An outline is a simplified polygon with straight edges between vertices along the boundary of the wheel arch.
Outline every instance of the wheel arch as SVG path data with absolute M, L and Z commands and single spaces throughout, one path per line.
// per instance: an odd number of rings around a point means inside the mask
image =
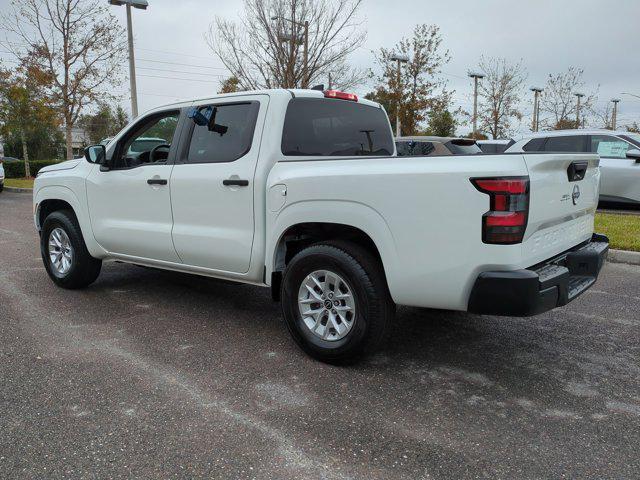
M 63 210 L 71 210 L 75 215 L 81 230 L 87 248 L 91 255 L 97 258 L 103 257 L 105 252 L 95 241 L 86 209 L 83 209 L 80 201 L 73 191 L 66 187 L 54 185 L 40 188 L 36 193 L 34 199 L 34 222 L 38 231 L 41 231 L 43 223 L 47 216 L 56 211 Z
M 372 253 L 380 262 L 391 292 L 395 273 L 392 266 L 397 265 L 395 245 L 390 230 L 382 217 L 374 210 L 364 205 L 347 202 L 309 202 L 305 204 L 297 204 L 286 209 L 278 216 L 273 233 L 270 238 L 265 265 L 265 281 L 270 284 L 274 298 L 278 297 L 282 274 L 289 260 L 298 252 L 309 245 L 322 241 L 337 240 L 346 240 L 361 246 Z

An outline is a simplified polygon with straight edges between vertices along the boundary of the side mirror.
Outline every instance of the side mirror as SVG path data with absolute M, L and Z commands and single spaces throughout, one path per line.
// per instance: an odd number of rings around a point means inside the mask
M 631 149 L 627 150 L 626 155 L 627 158 L 632 159 L 636 161 L 636 163 L 640 163 L 640 149 L 634 148 L 635 149 Z
M 97 164 L 104 164 L 106 157 L 106 150 L 104 145 L 98 144 L 85 148 L 84 152 L 86 160 L 90 163 Z

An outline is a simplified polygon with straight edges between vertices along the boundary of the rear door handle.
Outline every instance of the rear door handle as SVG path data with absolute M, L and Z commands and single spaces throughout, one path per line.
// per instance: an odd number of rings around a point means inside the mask
M 148 178 L 147 183 L 150 185 L 167 185 L 168 181 L 166 179 L 162 179 L 153 178 L 149 179 Z
M 228 186 L 240 186 L 245 187 L 249 185 L 249 181 L 248 180 L 234 179 L 227 179 L 223 180 L 223 185 Z

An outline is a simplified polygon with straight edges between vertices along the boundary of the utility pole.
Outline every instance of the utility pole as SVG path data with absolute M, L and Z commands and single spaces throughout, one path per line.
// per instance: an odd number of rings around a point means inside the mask
M 409 58 L 406 56 L 398 54 L 393 54 L 389 59 L 397 62 L 397 85 L 399 96 L 397 105 L 396 120 L 396 137 L 401 137 L 401 64 L 409 62 Z
M 618 104 L 621 100 L 617 98 L 610 99 L 613 104 L 612 121 L 611 129 L 615 131 L 617 127 L 617 114 Z
M 474 79 L 474 92 L 473 115 L 473 120 L 472 118 L 473 126 L 473 134 L 472 132 L 473 139 L 477 139 L 477 110 L 478 88 L 478 81 L 483 78 L 484 78 L 484 74 L 476 72 L 469 72 L 468 75 L 469 77 Z
M 128 41 L 129 70 L 130 72 L 130 85 L 131 101 L 132 117 L 137 118 L 138 114 L 137 91 L 135 67 L 134 48 L 132 26 L 131 4 L 127 4 L 126 7 L 127 19 Z
M 532 123 L 532 132 L 539 132 L 539 97 L 543 89 L 540 87 L 531 87 L 530 90 L 534 92 L 534 105 Z
M 328 74 L 328 90 L 332 90 L 332 76 L 330 71 Z
M 580 118 L 581 100 L 585 95 L 585 94 L 577 92 L 573 94 L 577 97 L 576 114 L 576 128 L 580 128 L 580 123 L 581 125 Z
M 308 60 L 309 26 L 309 22 L 305 20 L 304 25 L 304 78 L 302 87 L 306 89 L 309 83 Z
M 119 6 L 126 5 L 127 24 L 128 44 L 129 70 L 131 103 L 132 117 L 135 119 L 138 115 L 137 88 L 136 81 L 133 34 L 132 19 L 132 7 L 139 9 L 146 10 L 148 6 L 147 0 L 109 0 L 109 3 L 113 5 Z
M 309 80 L 308 50 L 309 40 L 309 21 L 304 21 L 303 23 L 287 18 L 280 16 L 274 16 L 270 19 L 274 21 L 279 20 L 290 22 L 292 24 L 291 35 L 282 35 L 278 37 L 282 41 L 289 41 L 290 43 L 291 87 L 295 87 L 295 76 L 294 67 L 295 63 L 294 56 L 294 49 L 295 43 L 300 43 L 299 39 L 296 35 L 296 26 L 304 28 L 303 49 L 303 65 L 302 88 L 308 88 Z

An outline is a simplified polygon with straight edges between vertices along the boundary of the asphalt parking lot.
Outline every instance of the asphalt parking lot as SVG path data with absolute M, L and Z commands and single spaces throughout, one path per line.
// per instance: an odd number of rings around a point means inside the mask
M 356 366 L 341 368 L 317 363 L 299 352 L 287 335 L 279 310 L 266 289 L 113 263 L 105 264 L 100 279 L 86 291 L 64 291 L 52 285 L 44 271 L 32 222 L 30 195 L 2 193 L 0 200 L 0 478 L 302 478 L 306 479 L 577 478 L 638 478 L 640 466 L 640 267 L 607 264 L 597 285 L 567 308 L 529 319 L 507 319 L 401 307 L 394 336 L 383 352 Z

